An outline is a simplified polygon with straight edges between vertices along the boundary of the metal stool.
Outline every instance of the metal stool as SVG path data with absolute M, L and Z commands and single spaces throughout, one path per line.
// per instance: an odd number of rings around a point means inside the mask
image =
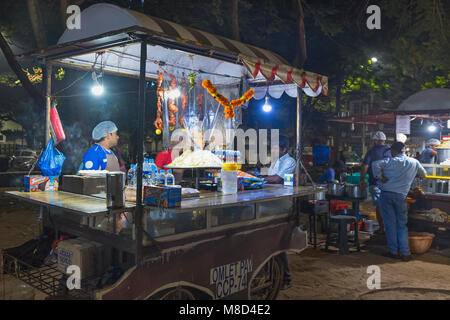
M 308 214 L 309 224 L 309 243 L 312 243 L 315 249 L 317 246 L 317 221 L 319 217 L 321 224 L 321 228 L 323 231 L 323 223 L 320 217 L 325 215 L 328 219 L 329 205 L 329 201 L 320 200 L 313 202 L 308 201 L 304 201 L 301 203 L 302 211 Z
M 331 243 L 331 229 L 330 227 L 331 223 L 337 223 L 338 225 L 337 241 L 336 241 L 335 245 L 339 250 L 339 254 L 348 254 L 349 250 L 347 232 L 347 225 L 353 223 L 354 223 L 355 236 L 353 241 L 357 248 L 358 253 L 360 250 L 358 231 L 358 218 L 354 216 L 350 215 L 336 215 L 330 217 L 329 220 L 327 235 L 325 250 L 328 251 L 328 247 Z

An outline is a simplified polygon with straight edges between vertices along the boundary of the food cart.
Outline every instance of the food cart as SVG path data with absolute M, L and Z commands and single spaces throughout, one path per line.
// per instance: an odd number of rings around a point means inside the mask
M 175 208 L 151 207 L 143 204 L 143 153 L 146 81 L 158 78 L 160 73 L 168 74 L 171 81 L 182 78 L 188 71 L 206 75 L 224 92 L 237 97 L 248 86 L 294 83 L 297 94 L 297 174 L 300 166 L 300 97 L 302 90 L 311 95 L 327 92 L 327 78 L 292 68 L 284 59 L 269 51 L 108 4 L 96 4 L 81 12 L 81 30 L 66 30 L 57 45 L 45 50 L 20 57 L 37 61 L 45 65 L 48 75 L 54 65 L 139 78 L 139 98 L 136 202 L 128 202 L 121 208 L 108 208 L 103 195 L 85 195 L 62 191 L 46 192 L 28 192 L 10 191 L 7 195 L 39 206 L 42 225 L 42 235 L 17 248 L 5 249 L 2 253 L 2 269 L 52 297 L 92 299 L 225 299 L 230 298 L 275 299 L 283 281 L 283 261 L 277 257 L 282 252 L 293 250 L 299 252 L 307 247 L 307 235 L 299 226 L 299 199 L 310 197 L 322 189 L 314 186 L 300 186 L 266 185 L 260 190 L 248 190 L 226 195 L 211 191 L 195 198 L 183 199 L 180 206 Z M 44 261 L 52 243 L 63 235 L 82 238 L 88 242 L 78 242 L 79 247 L 87 246 L 101 248 L 94 264 L 87 258 L 83 263 L 96 272 L 82 277 L 80 286 L 72 290 L 65 284 L 71 277 L 54 264 Z M 168 134 L 174 126 L 166 103 L 161 118 L 164 143 L 168 144 Z M 190 125 L 195 110 L 189 109 L 199 100 L 190 99 L 183 109 L 186 120 L 176 122 L 188 131 L 195 127 Z M 212 122 L 218 129 L 216 116 L 223 113 L 217 103 L 212 115 L 207 107 L 199 108 L 208 114 L 209 130 Z M 225 128 L 237 128 L 240 110 L 236 110 L 236 118 L 223 121 Z M 51 77 L 47 77 L 47 106 L 51 106 Z M 193 93 L 198 95 L 202 87 L 193 87 Z M 62 252 L 58 245 L 60 260 Z
M 450 181 L 450 148 L 449 137 L 442 136 L 442 128 L 433 135 L 440 140 L 441 144 L 437 149 L 437 164 L 422 164 L 429 174 L 424 178 L 418 178 L 414 181 L 410 195 L 412 199 L 410 206 L 410 213 L 408 217 L 410 229 L 416 231 L 426 231 L 436 234 L 436 243 L 450 243 L 450 235 L 449 231 L 450 227 L 450 195 L 448 185 Z M 442 122 L 446 123 L 450 118 L 448 112 L 449 109 L 450 89 L 437 88 L 423 91 L 414 94 L 403 101 L 397 109 L 396 114 L 401 115 L 409 115 L 412 119 L 426 121 L 430 124 L 437 122 Z

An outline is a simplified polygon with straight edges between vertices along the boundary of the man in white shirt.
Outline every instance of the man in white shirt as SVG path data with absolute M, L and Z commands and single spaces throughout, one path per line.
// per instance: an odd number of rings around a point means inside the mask
M 288 153 L 289 142 L 286 136 L 280 136 L 278 146 L 272 146 L 272 151 L 278 156 L 278 160 L 273 163 L 270 167 L 268 172 L 268 176 L 264 176 L 264 180 L 271 184 L 282 184 L 284 181 L 284 174 L 293 174 L 295 170 L 296 165 L 296 161 Z

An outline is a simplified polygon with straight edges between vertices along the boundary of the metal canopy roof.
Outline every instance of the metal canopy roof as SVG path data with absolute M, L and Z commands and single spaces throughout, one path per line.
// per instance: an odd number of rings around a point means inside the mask
M 403 101 L 398 108 L 396 113 L 410 114 L 425 113 L 450 113 L 450 89 L 442 88 L 434 88 L 427 90 L 418 92 L 412 95 Z
M 77 67 L 92 69 L 98 61 L 98 52 L 101 52 L 102 58 L 105 63 L 102 67 L 105 71 L 133 76 L 137 76 L 139 72 L 139 36 L 147 36 L 149 45 L 149 59 L 153 64 L 147 62 L 147 77 L 155 77 L 159 61 L 182 68 L 191 69 L 199 69 L 216 75 L 216 79 L 210 79 L 217 82 L 228 82 L 232 79 L 242 78 L 243 74 L 242 65 L 246 67 L 246 74 L 256 80 L 273 81 L 280 80 L 286 83 L 295 83 L 306 90 L 306 95 L 312 93 L 316 96 L 321 93 L 326 95 L 328 90 L 328 81 L 327 77 L 294 68 L 284 59 L 276 53 L 240 42 L 185 26 L 106 3 L 101 3 L 90 6 L 81 12 L 81 29 L 66 30 L 60 38 L 58 44 L 43 51 L 36 52 L 18 57 L 22 59 L 31 58 L 52 60 L 58 63 L 67 64 Z M 218 77 L 222 73 L 228 80 Z

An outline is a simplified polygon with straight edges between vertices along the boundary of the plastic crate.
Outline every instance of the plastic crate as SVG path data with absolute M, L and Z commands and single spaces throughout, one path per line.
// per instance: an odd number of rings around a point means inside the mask
M 347 175 L 346 180 L 348 183 L 353 184 L 359 184 L 360 182 L 360 173 L 355 173 L 352 175 Z M 365 178 L 367 185 L 369 181 L 369 177 L 368 174 L 366 174 Z
M 330 210 L 331 212 L 335 212 L 337 210 L 347 210 L 349 209 L 349 205 L 347 203 L 336 201 L 330 201 Z

